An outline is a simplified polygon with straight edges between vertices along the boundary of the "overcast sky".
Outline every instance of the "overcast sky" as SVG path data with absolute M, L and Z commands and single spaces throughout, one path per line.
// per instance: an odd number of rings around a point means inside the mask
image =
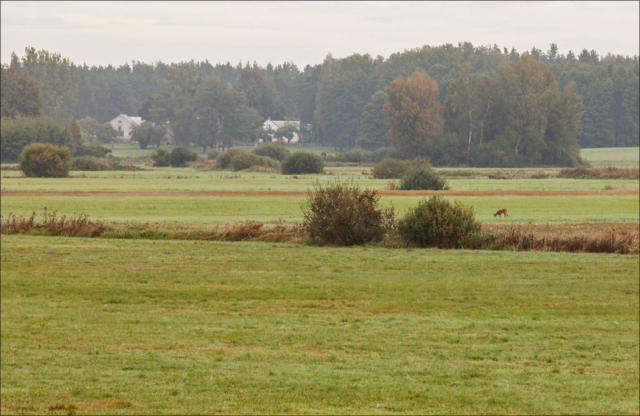
M 133 60 L 152 62 L 160 60 L 166 63 L 183 61 L 238 62 L 255 61 L 260 65 L 294 62 L 300 67 L 321 62 L 329 52 L 338 59 L 355 53 L 388 56 L 393 53 L 422 46 L 469 41 L 475 45 L 513 46 L 520 52 L 536 47 L 546 52 L 552 42 L 558 45 L 560 53 L 594 49 L 601 54 L 639 55 L 639 2 L 325 2 L 12 2 L 2 0 L 1 5 L 1 61 L 8 64 L 12 51 L 22 58 L 26 46 L 57 52 L 78 64 L 118 66 Z

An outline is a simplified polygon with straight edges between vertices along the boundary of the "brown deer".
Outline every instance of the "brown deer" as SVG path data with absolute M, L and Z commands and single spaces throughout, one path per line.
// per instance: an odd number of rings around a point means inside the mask
M 499 209 L 494 215 L 494 217 L 503 215 L 508 218 L 507 209 Z

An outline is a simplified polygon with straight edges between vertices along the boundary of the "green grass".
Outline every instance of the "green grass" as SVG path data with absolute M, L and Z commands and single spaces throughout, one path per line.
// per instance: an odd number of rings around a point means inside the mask
M 33 211 L 40 212 L 45 206 L 48 211 L 56 210 L 62 213 L 86 213 L 92 219 L 127 221 L 143 221 L 196 224 L 241 222 L 251 220 L 276 224 L 280 218 L 289 221 L 302 221 L 301 205 L 305 198 L 298 196 L 167 196 L 125 196 L 15 196 L 3 197 L 0 202 L 2 215 L 13 214 L 29 214 Z M 474 206 L 477 219 L 484 222 L 547 222 L 572 221 L 576 222 L 593 221 L 638 221 L 640 207 L 638 195 L 613 195 L 609 196 L 490 196 L 452 196 L 446 198 Z M 382 196 L 381 206 L 389 206 L 392 202 L 398 214 L 417 205 L 422 196 Z M 508 208 L 508 218 L 494 218 L 493 214 L 500 208 Z
M 2 413 L 51 414 L 49 407 L 58 403 L 77 405 L 81 414 L 293 413 L 336 414 L 430 413 L 451 414 L 638 414 L 638 347 L 639 268 L 637 256 L 423 250 L 391 250 L 377 247 L 337 248 L 269 244 L 126 241 L 42 237 L 2 236 L 1 300 L 2 326 Z
M 625 168 L 640 168 L 640 148 L 636 147 L 631 147 L 629 148 L 605 148 L 583 149 L 581 151 L 581 157 L 590 162 L 595 167 L 609 166 Z
M 351 180 L 363 187 L 385 190 L 390 181 L 370 179 L 361 173 L 368 168 L 326 168 L 327 175 L 297 175 L 297 179 L 290 175 L 283 175 L 276 173 L 247 172 L 199 171 L 188 168 L 157 168 L 152 170 L 144 171 L 71 172 L 71 177 L 59 179 L 45 178 L 25 178 L 17 171 L 2 171 L 1 192 L 13 191 L 32 192 L 48 191 L 63 192 L 92 192 L 99 191 L 122 192 L 193 192 L 222 191 L 226 192 L 251 191 L 305 192 L 317 181 L 328 183 L 338 180 L 345 181 Z M 492 180 L 485 177 L 471 179 L 462 177 L 447 179 L 452 191 L 544 191 L 603 190 L 608 184 L 619 190 L 640 190 L 640 184 L 637 180 L 621 179 L 614 180 L 600 179 L 571 179 L 565 178 Z

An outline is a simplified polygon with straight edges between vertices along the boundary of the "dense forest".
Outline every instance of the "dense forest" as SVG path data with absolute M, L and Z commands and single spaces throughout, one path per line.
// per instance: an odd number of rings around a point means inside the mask
M 551 44 L 547 52 L 534 48 L 520 53 L 513 49 L 461 44 L 456 45 L 426 46 L 393 54 L 387 58 L 356 54 L 339 60 L 328 55 L 322 64 L 298 68 L 292 61 L 277 65 L 238 64 L 201 62 L 157 63 L 131 62 L 118 67 L 79 66 L 55 53 L 27 47 L 22 59 L 13 53 L 10 64 L 2 66 L 2 118 L 43 115 L 62 124 L 89 118 L 103 124 L 121 113 L 141 117 L 157 124 L 170 122 L 177 143 L 197 143 L 204 146 L 227 146 L 256 137 L 263 119 L 298 120 L 311 129 L 311 142 L 343 149 L 357 147 L 373 150 L 394 143 L 393 125 L 390 121 L 392 85 L 400 80 L 406 81 L 402 94 L 411 97 L 410 80 L 418 72 L 434 82 L 427 92 L 435 98 L 429 105 L 439 108 L 433 119 L 443 124 L 424 151 L 431 159 L 449 164 L 466 163 L 476 165 L 568 164 L 575 153 L 567 148 L 639 146 L 639 56 L 600 55 L 595 51 L 559 54 L 557 45 Z M 415 99 L 416 106 L 428 105 Z

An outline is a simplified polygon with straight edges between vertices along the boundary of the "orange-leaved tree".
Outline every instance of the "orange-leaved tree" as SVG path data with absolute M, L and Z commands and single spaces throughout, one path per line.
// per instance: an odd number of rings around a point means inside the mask
M 398 76 L 385 90 L 388 99 L 383 108 L 387 114 L 386 121 L 390 126 L 388 134 L 393 146 L 403 156 L 408 158 L 427 155 L 435 139 L 443 134 L 443 122 L 440 116 L 440 105 L 437 100 L 438 90 L 438 84 L 426 74 L 416 72 L 405 80 L 402 76 Z

